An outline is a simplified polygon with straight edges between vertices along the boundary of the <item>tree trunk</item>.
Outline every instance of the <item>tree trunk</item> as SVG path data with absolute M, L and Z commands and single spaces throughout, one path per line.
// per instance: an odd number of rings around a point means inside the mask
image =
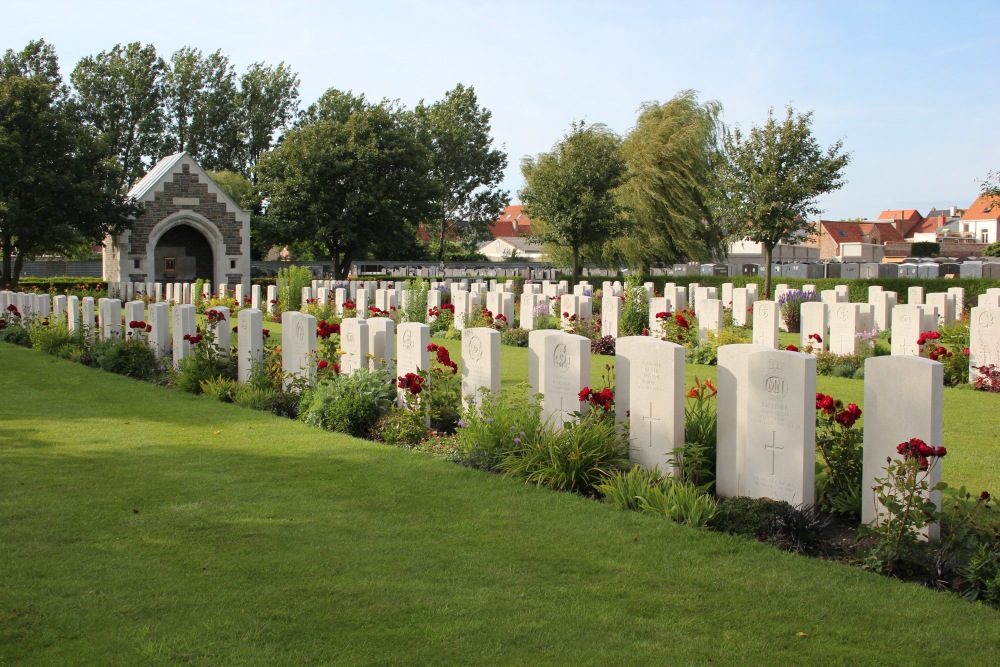
M 571 286 L 575 286 L 579 280 L 579 274 L 580 252 L 578 246 L 574 246 L 573 251 L 572 274 Z
M 445 265 L 445 242 L 447 227 L 447 222 L 446 217 L 442 214 L 439 242 L 439 249 L 438 253 L 439 267 L 443 276 Z
M 1 274 L 5 284 L 12 288 L 16 287 L 16 283 L 12 283 L 12 261 L 11 257 L 12 253 L 12 239 L 9 235 L 2 238 L 2 274 Z
M 21 271 L 23 267 L 24 259 L 24 253 L 19 251 L 17 258 L 14 262 L 13 270 L 9 281 L 14 288 L 18 285 Z
M 771 272 L 773 244 L 764 243 L 765 253 L 765 282 L 763 298 L 765 300 L 769 300 L 771 292 Z

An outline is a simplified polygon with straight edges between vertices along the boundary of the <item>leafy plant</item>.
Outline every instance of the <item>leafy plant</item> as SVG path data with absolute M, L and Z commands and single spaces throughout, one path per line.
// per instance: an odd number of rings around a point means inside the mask
M 283 305 L 285 311 L 298 311 L 303 304 L 301 300 L 302 288 L 311 286 L 312 273 L 309 267 L 303 267 L 292 265 L 287 268 L 279 269 L 277 283 L 278 302 Z
M 407 302 L 404 309 L 403 316 L 403 321 L 410 322 L 426 322 L 428 310 L 428 295 L 429 285 L 426 281 L 415 279 L 410 279 L 407 283 Z
M 524 399 L 526 389 L 523 385 L 511 390 L 505 390 L 495 395 L 485 391 L 478 410 L 472 405 L 468 406 L 456 432 L 456 437 L 464 453 L 465 462 L 472 467 L 492 471 L 498 470 L 501 462 L 510 452 L 519 448 L 525 440 L 537 433 L 542 427 L 540 403 L 526 403 Z
M 655 487 L 665 487 L 673 483 L 663 475 L 657 467 L 650 469 L 636 465 L 626 471 L 614 470 L 599 484 L 595 488 L 603 497 L 605 501 L 624 510 L 640 511 L 642 499 L 650 494 L 650 490 Z
M 309 424 L 333 431 L 345 433 L 358 437 L 366 436 L 375 424 L 394 404 L 396 396 L 396 387 L 390 375 L 383 369 L 371 371 L 362 367 L 349 375 L 337 375 L 329 376 L 312 388 L 305 391 L 300 402 L 300 419 Z
M 501 331 L 501 344 L 514 347 L 527 347 L 529 339 L 529 331 L 521 328 L 512 328 Z
M 813 291 L 804 291 L 795 289 L 786 292 L 779 297 L 778 304 L 782 319 L 790 333 L 800 333 L 801 311 L 801 307 L 802 303 L 820 301 L 818 295 Z
M 706 527 L 715 515 L 718 506 L 714 498 L 702 489 L 691 484 L 672 480 L 669 484 L 652 486 L 646 496 L 639 499 L 641 509 L 645 512 L 660 515 L 672 521 L 694 527 Z
M 155 352 L 141 339 L 108 339 L 95 342 L 93 346 L 92 358 L 93 364 L 103 370 L 136 379 L 149 381 L 155 379 L 162 371 L 161 363 L 156 357 Z
M 627 277 L 624 288 L 624 300 L 619 324 L 621 336 L 635 336 L 642 335 L 649 325 L 649 302 L 646 290 L 642 285 L 640 276 L 634 274 Z
M 735 344 L 743 344 L 752 342 L 752 333 L 742 327 L 734 327 L 730 324 L 717 331 L 707 330 L 706 335 L 706 340 L 700 342 L 689 354 L 689 359 L 691 363 L 707 365 L 716 365 L 718 361 L 718 348 L 724 345 Z
M 792 509 L 787 502 L 761 498 L 736 497 L 723 500 L 719 505 L 718 509 L 710 524 L 714 531 L 735 534 L 762 540 L 767 540 L 776 517 Z
M 860 408 L 853 403 L 846 406 L 831 396 L 816 393 L 816 444 L 822 460 L 816 479 L 818 504 L 831 511 L 860 517 L 861 509 L 863 464 L 862 431 L 854 426 L 862 414 Z
M 597 339 L 591 342 L 591 350 L 592 354 L 611 356 L 615 355 L 616 343 L 616 339 L 612 336 L 608 335 Z M 608 297 L 612 299 L 616 297 Z
M 213 400 L 228 403 L 233 403 L 240 386 L 236 380 L 231 379 L 219 376 L 219 377 L 203 380 L 200 384 L 201 394 Z
M 810 556 L 824 555 L 827 551 L 826 532 L 833 522 L 833 517 L 816 506 L 810 505 L 798 508 L 789 506 L 784 508 L 775 515 L 769 528 L 769 539 L 784 550 Z
M 930 498 L 930 492 L 943 488 L 940 484 L 931 489 L 928 479 L 933 465 L 947 453 L 945 447 L 932 447 L 917 438 L 898 444 L 897 451 L 903 458 L 898 460 L 887 457 L 886 477 L 876 479 L 875 496 L 877 512 L 874 526 L 861 525 L 861 534 L 872 538 L 872 544 L 867 556 L 866 565 L 871 569 L 891 576 L 908 561 L 913 562 L 918 551 L 921 531 L 940 520 L 940 512 Z
M 628 442 L 618 433 L 614 421 L 605 419 L 595 411 L 586 415 L 578 421 L 565 424 L 563 430 L 557 431 L 548 426 L 539 427 L 535 432 L 526 432 L 514 448 L 506 453 L 498 467 L 505 476 L 520 478 L 527 482 L 559 490 L 571 491 L 587 495 L 595 493 L 595 487 L 612 472 L 627 463 Z
M 675 449 L 670 461 L 678 471 L 678 478 L 684 483 L 710 490 L 715 481 L 716 453 L 717 415 L 715 400 L 718 391 L 709 378 L 703 383 L 696 377 L 695 382 L 686 395 L 687 401 L 685 407 L 685 444 Z

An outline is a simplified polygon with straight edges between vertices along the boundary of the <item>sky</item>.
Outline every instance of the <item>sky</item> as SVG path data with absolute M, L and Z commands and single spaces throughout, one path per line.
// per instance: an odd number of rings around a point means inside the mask
M 481 105 L 491 110 L 494 142 L 510 159 L 504 183 L 515 203 L 521 187 L 520 160 L 551 149 L 576 120 L 605 124 L 623 135 L 632 127 L 643 102 L 666 101 L 684 89 L 698 90 L 699 99 L 721 101 L 724 123 L 745 129 L 765 123 L 769 108 L 813 112 L 813 134 L 824 147 L 840 139 L 852 156 L 845 187 L 820 199 L 823 219 L 874 218 L 885 209 L 969 206 L 979 193 L 981 182 L 1000 167 L 1000 94 L 995 29 L 1000 21 L 1000 2 L 766 1 L 526 1 L 418 0 L 331 2 L 228 0 L 182 3 L 0 0 L 0 49 L 18 50 L 39 37 L 55 47 L 66 80 L 78 60 L 127 42 L 153 43 L 165 59 L 184 45 L 227 54 L 240 73 L 253 62 L 287 63 L 299 75 L 303 109 L 331 87 L 363 94 L 370 99 L 397 99 L 407 106 L 440 99 L 458 83 L 474 87 Z

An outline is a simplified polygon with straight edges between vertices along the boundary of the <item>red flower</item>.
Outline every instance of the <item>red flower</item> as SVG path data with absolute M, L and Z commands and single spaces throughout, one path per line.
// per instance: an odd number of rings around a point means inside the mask
M 963 355 L 965 356 L 969 356 L 970 354 L 970 349 L 967 347 L 966 346 L 963 350 Z
M 816 398 L 816 408 L 823 410 L 825 414 L 830 414 L 830 413 L 834 407 L 834 399 L 830 396 L 817 393 Z
M 785 349 L 787 351 L 797 352 L 800 350 L 797 346 L 789 344 Z
M 579 401 L 583 402 L 587 401 L 590 395 L 591 391 L 590 387 L 585 387 L 578 393 Z
M 323 370 L 327 368 L 329 364 L 327 360 L 323 359 L 318 362 L 317 366 L 319 370 Z
M 655 319 L 660 320 L 670 317 L 670 313 L 665 311 L 663 311 L 656 313 L 655 318 Z
M 987 502 L 991 499 L 991 497 L 988 491 L 983 491 L 981 494 L 979 499 L 982 501 Z
M 147 333 L 151 333 L 153 329 L 152 325 L 150 324 L 146 326 L 146 331 Z

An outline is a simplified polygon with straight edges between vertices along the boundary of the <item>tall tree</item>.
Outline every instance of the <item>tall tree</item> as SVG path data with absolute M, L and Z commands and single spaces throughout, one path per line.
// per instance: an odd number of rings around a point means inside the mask
M 427 219 L 432 186 L 429 179 L 430 157 L 427 147 L 418 139 L 413 115 L 387 100 L 374 105 L 361 96 L 331 89 L 306 111 L 298 126 L 286 133 L 277 148 L 263 155 L 258 164 L 258 196 L 266 203 L 260 233 L 273 243 L 309 242 L 322 247 L 333 262 L 336 277 L 345 278 L 353 261 L 371 252 L 393 253 L 399 245 L 413 243 L 418 221 Z
M 489 228 L 509 201 L 509 192 L 498 188 L 507 166 L 507 157 L 503 150 L 493 148 L 489 110 L 479 106 L 474 88 L 459 84 L 442 99 L 427 107 L 422 100 L 415 110 L 422 137 L 430 147 L 432 157 L 431 176 L 438 189 L 434 199 L 435 217 L 426 224 L 435 231 L 438 261 L 443 265 L 446 245 L 455 229 L 461 224 L 463 244 L 467 250 L 474 249 L 481 240 L 490 238 Z
M 136 42 L 125 45 L 118 44 L 109 51 L 83 58 L 70 75 L 83 118 L 101 133 L 122 164 L 124 179 L 120 185 L 125 191 L 144 175 L 159 156 L 165 123 L 163 78 L 166 72 L 166 64 L 157 54 L 154 46 Z
M 699 105 L 696 92 L 686 89 L 664 104 L 654 102 L 643 105 L 636 124 L 623 141 L 622 152 L 627 168 L 627 179 L 618 192 L 619 200 L 633 224 L 618 244 L 626 263 L 648 274 L 652 264 L 715 258 L 724 254 L 722 230 L 715 220 L 709 202 L 714 172 L 721 162 L 721 104 L 714 100 Z
M 625 165 L 620 152 L 620 138 L 604 125 L 586 126 L 581 122 L 572 125 L 569 133 L 547 153 L 523 160 L 521 167 L 526 184 L 519 194 L 528 214 L 537 224 L 533 232 L 542 242 L 568 248 L 572 255 L 572 280 L 578 282 L 581 266 L 581 251 L 588 246 L 599 245 L 617 237 L 620 230 L 620 210 L 614 191 L 622 184 L 625 173 Z
M 784 121 L 776 120 L 772 108 L 763 127 L 753 126 L 746 135 L 738 127 L 724 140 L 726 160 L 720 172 L 717 194 L 719 210 L 728 222 L 732 236 L 761 243 L 765 250 L 765 298 L 770 294 L 772 251 L 779 242 L 794 242 L 809 233 L 808 216 L 821 214 L 817 201 L 821 195 L 840 189 L 846 182 L 842 172 L 851 160 L 850 153 L 842 153 L 843 143 L 839 140 L 824 150 L 812 134 L 812 111 L 800 115 L 788 106 Z
M 188 151 L 206 169 L 241 170 L 242 141 L 240 135 L 240 103 L 235 71 L 228 58 L 218 50 L 204 57 L 199 49 L 184 47 L 172 55 L 165 83 L 167 118 L 166 152 Z
M 299 78 L 284 61 L 275 68 L 258 62 L 252 64 L 240 78 L 240 120 L 243 148 L 240 167 L 243 174 L 256 182 L 255 167 L 261 156 L 271 148 L 276 132 L 285 128 L 295 118 L 299 107 L 298 92 Z
M 58 62 L 54 51 L 42 41 L 31 43 L 19 53 L 8 50 L 0 62 L 0 250 L 5 284 L 17 285 L 24 260 L 44 252 L 76 251 L 82 242 L 100 243 L 106 235 L 119 233 L 128 227 L 140 207 L 121 193 L 122 167 L 95 129 L 85 124 L 72 103 L 58 73 Z

